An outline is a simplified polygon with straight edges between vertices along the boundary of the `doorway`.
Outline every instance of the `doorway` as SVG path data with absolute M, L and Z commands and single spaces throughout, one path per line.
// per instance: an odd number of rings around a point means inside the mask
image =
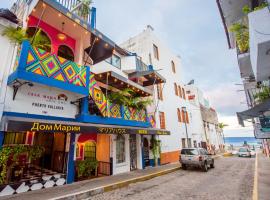
M 34 145 L 41 146 L 43 146 L 45 150 L 43 156 L 37 161 L 34 163 L 43 168 L 57 172 L 62 173 L 64 172 L 64 168 L 65 168 L 64 164 L 65 160 L 65 148 L 66 134 L 62 133 L 36 133 L 34 139 Z
M 130 141 L 129 139 L 130 143 L 130 170 L 136 170 L 137 168 L 137 150 L 136 135 L 130 135 Z
M 149 143 L 147 138 L 144 138 L 143 141 L 143 151 L 144 165 L 146 167 L 150 166 L 149 151 Z

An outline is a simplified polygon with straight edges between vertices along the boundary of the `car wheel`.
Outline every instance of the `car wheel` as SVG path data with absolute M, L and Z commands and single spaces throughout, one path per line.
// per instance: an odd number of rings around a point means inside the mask
M 206 172 L 208 171 L 208 167 L 206 162 L 205 162 L 203 167 L 203 171 Z
M 211 169 L 212 168 L 215 168 L 214 161 L 213 159 L 212 164 L 210 164 Z
M 185 170 L 187 169 L 187 166 L 184 164 L 182 164 L 182 169 Z

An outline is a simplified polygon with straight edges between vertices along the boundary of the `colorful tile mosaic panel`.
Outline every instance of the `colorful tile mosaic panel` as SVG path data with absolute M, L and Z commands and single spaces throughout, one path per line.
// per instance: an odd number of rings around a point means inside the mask
M 30 47 L 28 50 L 27 60 L 26 65 L 26 71 L 29 72 L 57 80 L 78 86 L 86 87 L 86 79 L 87 67 L 83 66 L 81 66 L 73 62 L 49 53 L 41 49 Z
M 121 110 L 120 105 L 112 103 L 109 102 L 109 107 L 110 117 L 119 118 L 121 118 Z
M 145 121 L 143 122 L 147 121 L 146 117 L 146 113 L 145 110 L 139 110 L 134 108 L 128 107 L 125 106 L 124 109 L 124 118 L 127 120 L 143 121 Z
M 107 100 L 105 96 L 100 88 L 97 83 L 94 77 L 94 74 L 91 73 L 90 75 L 89 90 L 89 94 L 93 99 L 95 102 L 101 113 L 103 117 L 107 116 Z
M 152 127 L 152 128 L 156 128 L 156 122 L 155 118 L 153 114 L 149 114 L 148 116 L 148 120 L 150 123 Z

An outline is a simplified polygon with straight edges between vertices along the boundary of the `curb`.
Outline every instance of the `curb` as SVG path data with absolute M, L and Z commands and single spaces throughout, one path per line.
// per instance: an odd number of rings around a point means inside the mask
M 180 165 L 179 167 L 176 167 L 158 172 L 143 176 L 115 183 L 103 186 L 88 190 L 63 196 L 52 198 L 49 200 L 66 200 L 85 199 L 95 195 L 114 190 L 125 187 L 133 183 L 140 182 L 152 179 L 156 177 L 171 173 L 181 169 Z

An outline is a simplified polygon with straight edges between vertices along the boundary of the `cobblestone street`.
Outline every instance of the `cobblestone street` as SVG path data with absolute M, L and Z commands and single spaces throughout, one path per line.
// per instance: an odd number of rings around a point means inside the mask
M 98 200 L 133 199 L 139 200 L 152 199 L 172 200 L 175 199 L 199 199 L 216 200 L 221 199 L 228 200 L 247 200 L 252 199 L 253 182 L 254 174 L 254 158 L 244 158 L 232 157 L 230 158 L 224 158 L 216 159 L 215 169 L 210 169 L 207 173 L 203 172 L 198 169 L 189 169 L 186 171 L 180 170 L 176 172 L 149 180 L 144 182 L 133 184 L 126 188 L 119 189 L 114 191 L 98 195 L 90 199 Z

